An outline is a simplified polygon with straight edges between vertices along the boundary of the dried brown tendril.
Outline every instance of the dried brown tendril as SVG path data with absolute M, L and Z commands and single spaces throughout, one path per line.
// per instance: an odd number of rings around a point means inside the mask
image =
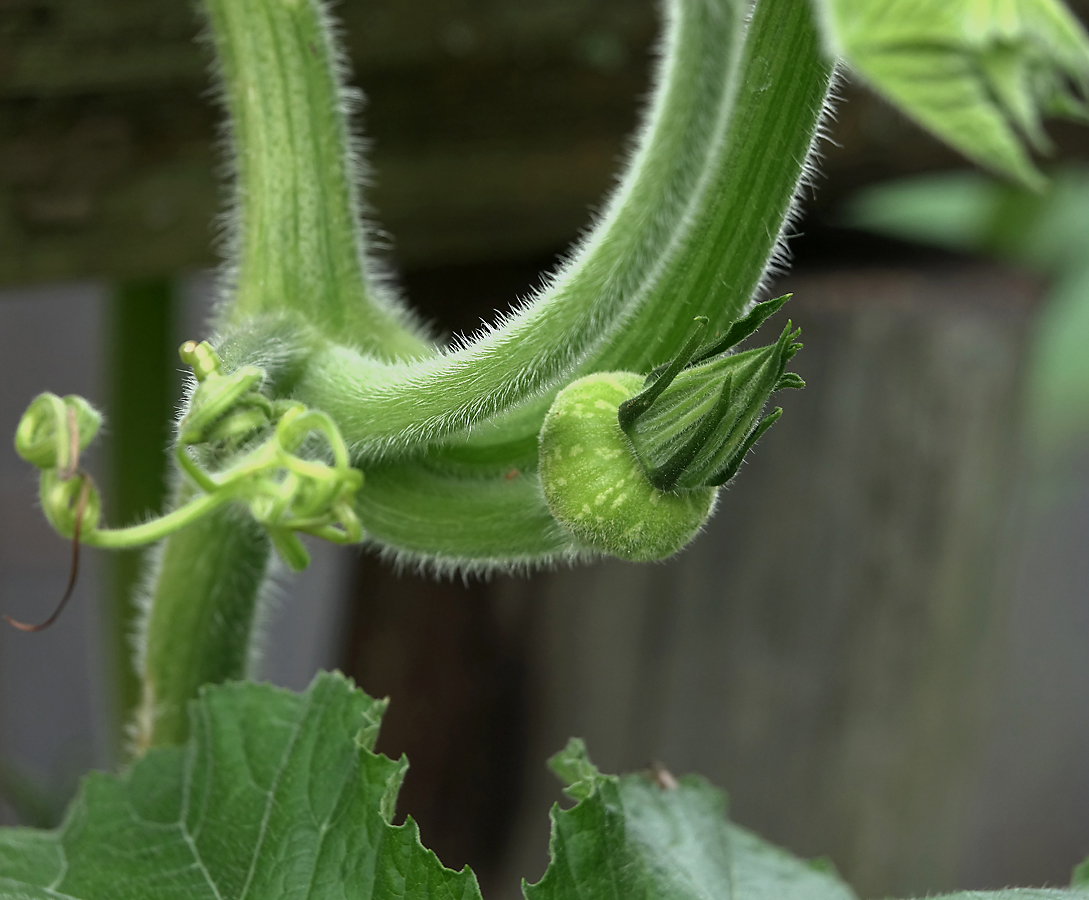
M 80 554 L 80 530 L 90 494 L 90 479 L 87 473 L 78 468 L 78 434 L 73 426 L 71 433 L 77 437 L 73 443 L 74 451 L 71 477 L 78 475 L 82 481 L 76 507 L 72 543 L 72 553 L 69 578 L 65 592 L 52 614 L 45 620 L 38 624 L 25 623 L 5 614 L 1 617 L 11 626 L 23 632 L 34 633 L 42 631 L 54 624 L 61 614 L 69 601 L 78 578 Z M 68 411 L 70 421 L 74 422 L 75 413 L 70 407 Z

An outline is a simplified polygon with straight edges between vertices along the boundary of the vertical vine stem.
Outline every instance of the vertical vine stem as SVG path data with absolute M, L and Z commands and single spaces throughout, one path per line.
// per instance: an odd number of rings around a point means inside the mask
M 416 357 L 432 352 L 419 327 L 400 305 L 366 256 L 357 192 L 358 166 L 347 119 L 355 98 L 341 85 L 344 67 L 319 0 L 204 0 L 209 42 L 216 56 L 222 101 L 226 108 L 235 182 L 227 236 L 230 262 L 225 272 L 220 323 L 229 327 L 278 316 L 280 330 L 298 322 L 319 335 L 336 338 L 385 359 Z M 188 727 L 186 707 L 202 685 L 248 676 L 261 593 L 267 579 L 271 553 L 268 537 L 246 512 L 228 505 L 167 539 L 152 560 L 144 600 L 147 606 L 136 659 L 143 686 L 134 728 L 135 750 L 184 741 Z M 264 331 L 255 341 L 241 337 L 242 355 L 276 356 Z M 183 505 L 193 495 L 179 473 L 172 506 Z
M 241 679 L 249 675 L 260 599 L 269 571 L 271 548 L 267 535 L 245 510 L 225 505 L 166 540 L 153 564 L 154 582 L 146 599 L 148 609 L 138 665 L 144 685 L 132 735 L 137 754 L 152 746 L 182 743 L 188 735 L 187 705 L 203 684 Z M 176 492 L 176 504 L 189 499 L 190 490 L 183 485 Z
M 347 120 L 358 99 L 342 82 L 346 67 L 335 45 L 335 37 L 319 0 L 205 0 L 210 38 L 218 62 L 223 102 L 227 109 L 236 183 L 229 237 L 233 268 L 227 272 L 230 303 L 222 310 L 224 322 L 236 324 L 266 312 L 301 311 L 315 330 L 387 359 L 425 355 L 431 350 L 407 311 L 403 309 L 367 255 L 357 193 L 360 167 Z

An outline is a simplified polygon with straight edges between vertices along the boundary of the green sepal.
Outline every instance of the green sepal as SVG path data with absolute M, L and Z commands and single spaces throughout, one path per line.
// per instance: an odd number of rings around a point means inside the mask
M 806 385 L 805 381 L 796 373 L 786 372 L 779 379 L 774 389 L 776 391 L 784 389 L 803 389 Z
M 732 355 L 721 355 L 682 367 L 670 366 L 652 386 L 657 394 L 652 403 L 643 405 L 636 416 L 618 419 L 650 483 L 663 492 L 721 485 L 734 476 L 744 458 L 760 436 L 777 419 L 781 410 L 761 421 L 761 412 L 771 393 L 779 389 L 804 387 L 801 377 L 784 371 L 787 363 L 802 346 L 795 340 L 800 332 L 787 324 L 776 344 Z
M 723 337 L 701 348 L 693 357 L 690 364 L 698 364 L 721 354 L 734 347 L 756 332 L 766 320 L 777 312 L 793 295 L 790 293 L 756 304 L 748 314 L 731 325 Z
M 677 375 L 692 359 L 697 350 L 702 333 L 708 322 L 707 317 L 695 317 L 695 327 L 692 334 L 678 355 L 672 360 L 654 371 L 647 377 L 644 390 L 619 406 L 618 419 L 621 428 L 625 431 L 633 425 L 640 415 L 646 412 Z
M 720 486 L 729 482 L 737 473 L 745 458 L 759 440 L 766 432 L 781 416 L 783 411 L 781 407 L 777 407 L 764 417 L 745 439 L 741 446 L 730 458 L 721 471 L 710 477 L 709 484 L 716 486 Z
M 730 326 L 722 337 L 700 346 L 699 340 L 709 320 L 705 315 L 694 318 L 695 328 L 680 353 L 671 360 L 655 368 L 646 378 L 643 392 L 621 405 L 619 419 L 622 428 L 626 431 L 639 415 L 646 411 L 682 368 L 698 364 L 728 351 L 756 332 L 762 323 L 780 309 L 793 294 L 788 294 L 756 304 L 750 312 Z
M 14 439 L 15 449 L 24 460 L 44 470 L 57 468 L 71 472 L 77 463 L 79 453 L 89 445 L 97 434 L 103 417 L 82 397 L 73 394 L 62 398 L 50 392 L 43 392 L 33 400 L 19 422 Z

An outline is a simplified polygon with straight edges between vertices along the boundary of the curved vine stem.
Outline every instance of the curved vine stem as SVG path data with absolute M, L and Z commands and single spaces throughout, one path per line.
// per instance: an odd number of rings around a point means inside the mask
M 645 371 L 677 353 L 694 316 L 707 315 L 712 335 L 742 314 L 776 255 L 818 133 L 832 79 L 832 66 L 823 56 L 808 0 L 757 0 L 747 29 L 741 32 L 734 3 L 678 0 L 664 57 L 659 96 L 645 131 L 643 144 L 605 218 L 541 297 L 496 329 L 461 350 L 415 363 L 386 364 L 336 345 L 317 352 L 296 392 L 301 399 L 332 414 L 356 452 L 365 458 L 450 436 L 528 400 L 542 415 L 560 379 L 617 368 Z M 522 417 L 508 437 L 516 441 L 539 427 L 540 417 Z M 727 55 L 740 58 L 738 64 L 712 66 L 692 60 Z
M 461 349 L 411 363 L 389 364 L 336 345 L 316 354 L 296 392 L 306 403 L 331 413 L 356 449 L 400 448 L 454 433 L 555 386 L 614 333 L 657 278 L 665 259 L 674 251 L 707 170 L 709 158 L 734 107 L 738 86 L 737 71 L 748 3 L 735 0 L 676 0 L 666 6 L 667 19 L 653 100 L 628 169 L 597 224 L 545 288 L 498 327 L 488 330 Z

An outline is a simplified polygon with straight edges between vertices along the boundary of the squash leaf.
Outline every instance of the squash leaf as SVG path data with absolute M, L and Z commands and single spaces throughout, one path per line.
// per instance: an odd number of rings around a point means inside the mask
M 190 709 L 190 738 L 185 746 L 153 749 L 124 774 L 87 777 L 62 826 L 53 830 L 0 829 L 0 900 L 475 900 L 481 896 L 472 872 L 448 870 L 421 843 L 414 821 L 392 825 L 397 793 L 408 764 L 372 753 L 385 703 L 369 698 L 339 674 L 321 674 L 302 695 L 250 682 L 207 687 Z M 802 861 L 726 821 L 724 795 L 697 776 L 674 779 L 664 771 L 619 777 L 600 774 L 575 740 L 551 762 L 576 804 L 567 810 L 553 809 L 552 861 L 539 884 L 524 887 L 530 900 L 857 900 L 827 863 Z M 951 900 L 1086 900 L 1089 892 L 1073 890 L 954 895 Z
M 528 900 L 595 900 L 667 898 L 677 900 L 855 900 L 855 895 L 826 864 L 804 862 L 726 821 L 724 795 L 697 775 L 674 779 L 666 773 L 618 776 L 602 775 L 589 760 L 582 741 L 575 739 L 549 763 L 565 784 L 566 793 L 580 802 L 568 810 L 552 809 L 551 863 L 539 884 L 524 887 Z
M 54 831 L 0 830 L 0 896 L 6 900 L 77 898 L 84 900 L 209 900 L 285 898 L 442 898 L 446 900 L 480 900 L 473 873 L 445 870 L 435 855 L 421 846 L 416 824 L 391 825 L 396 795 L 408 763 L 371 753 L 385 703 L 368 698 L 338 674 L 322 674 L 303 695 L 247 682 L 206 688 L 191 709 L 191 736 L 186 746 L 152 750 L 124 775 L 89 775 L 61 827 Z

